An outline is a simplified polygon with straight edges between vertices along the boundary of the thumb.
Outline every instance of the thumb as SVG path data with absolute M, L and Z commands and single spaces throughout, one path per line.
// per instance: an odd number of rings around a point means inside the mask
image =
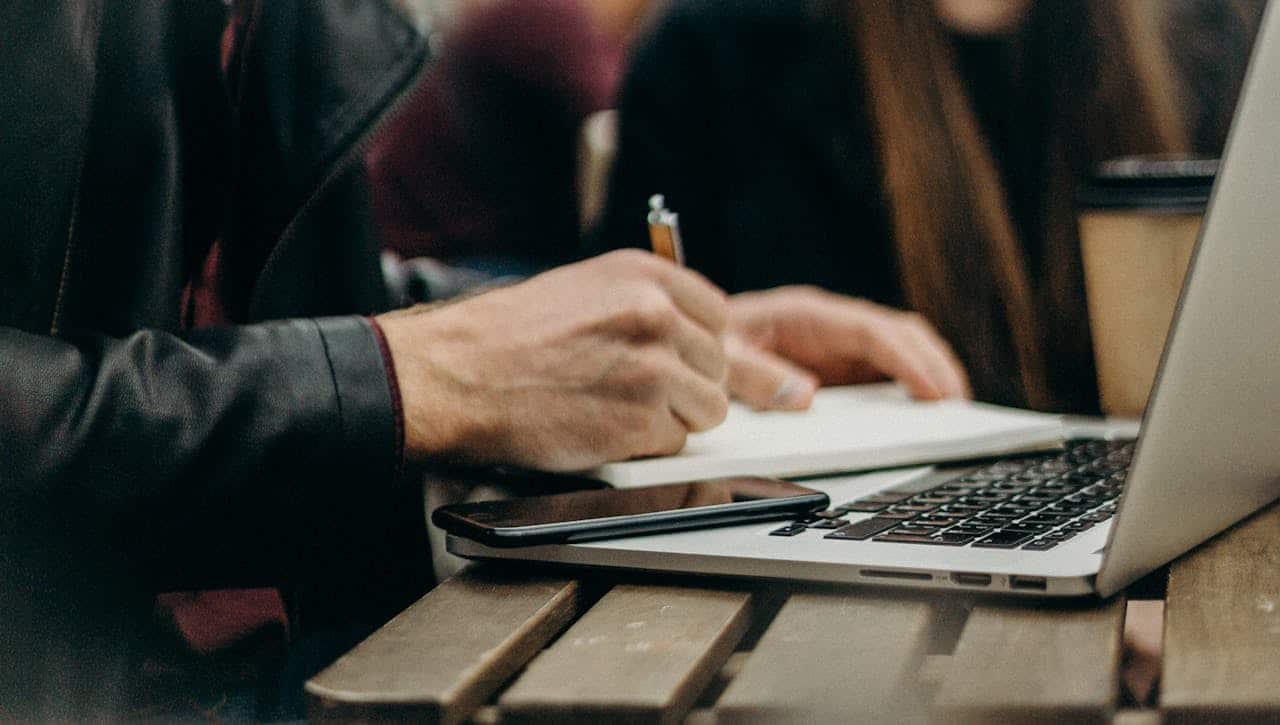
M 728 382 L 730 393 L 758 410 L 806 410 L 811 405 L 813 397 L 818 387 L 818 381 L 814 375 L 771 352 L 748 344 L 739 337 L 731 335 L 726 340 L 726 349 L 729 359 L 729 369 Z

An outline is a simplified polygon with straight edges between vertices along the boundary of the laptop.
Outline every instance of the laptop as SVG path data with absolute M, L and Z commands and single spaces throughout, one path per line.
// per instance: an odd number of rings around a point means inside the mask
M 1105 436 L 1070 440 L 1062 451 L 1036 456 L 1020 456 L 957 468 L 936 467 L 806 479 L 804 484 L 829 494 L 834 508 L 806 521 L 749 525 L 576 544 L 500 550 L 450 535 L 448 551 L 468 558 L 509 558 L 586 566 L 822 582 L 854 583 L 1041 596 L 1111 595 L 1280 497 L 1280 11 L 1271 3 L 1256 42 L 1249 74 L 1138 439 Z

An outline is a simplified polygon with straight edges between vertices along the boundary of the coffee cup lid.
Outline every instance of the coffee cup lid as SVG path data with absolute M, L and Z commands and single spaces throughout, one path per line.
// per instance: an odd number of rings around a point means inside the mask
M 1208 201 L 1220 161 L 1213 157 L 1185 157 L 1134 156 L 1112 159 L 1098 165 L 1091 180 L 1076 195 L 1079 206 L 1086 209 L 1145 210 L 1164 212 L 1202 212 Z

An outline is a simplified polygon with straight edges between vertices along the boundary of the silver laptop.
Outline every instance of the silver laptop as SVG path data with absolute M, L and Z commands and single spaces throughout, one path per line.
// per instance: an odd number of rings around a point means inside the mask
M 799 524 L 759 524 L 568 545 L 499 550 L 451 535 L 448 550 L 471 558 L 511 558 L 579 565 L 719 575 L 1003 592 L 1031 596 L 1110 595 L 1280 497 L 1280 13 L 1272 2 L 1256 42 L 1250 72 L 1138 441 L 1097 439 L 1072 441 L 1064 452 L 955 469 L 928 468 L 806 480 L 806 485 L 827 492 L 836 508 L 822 516 Z

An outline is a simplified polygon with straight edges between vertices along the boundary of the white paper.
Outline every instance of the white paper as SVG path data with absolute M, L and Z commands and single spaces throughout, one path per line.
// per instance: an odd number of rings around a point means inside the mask
M 673 456 L 608 464 L 586 474 L 623 488 L 734 475 L 789 477 L 854 471 L 982 457 L 1047 447 L 1061 442 L 1065 433 L 1064 421 L 1058 416 L 962 401 L 914 402 L 895 384 L 879 384 L 820 389 L 810 410 L 803 413 L 783 412 L 757 412 L 735 402 L 724 424 L 708 432 L 691 435 L 684 450 Z

